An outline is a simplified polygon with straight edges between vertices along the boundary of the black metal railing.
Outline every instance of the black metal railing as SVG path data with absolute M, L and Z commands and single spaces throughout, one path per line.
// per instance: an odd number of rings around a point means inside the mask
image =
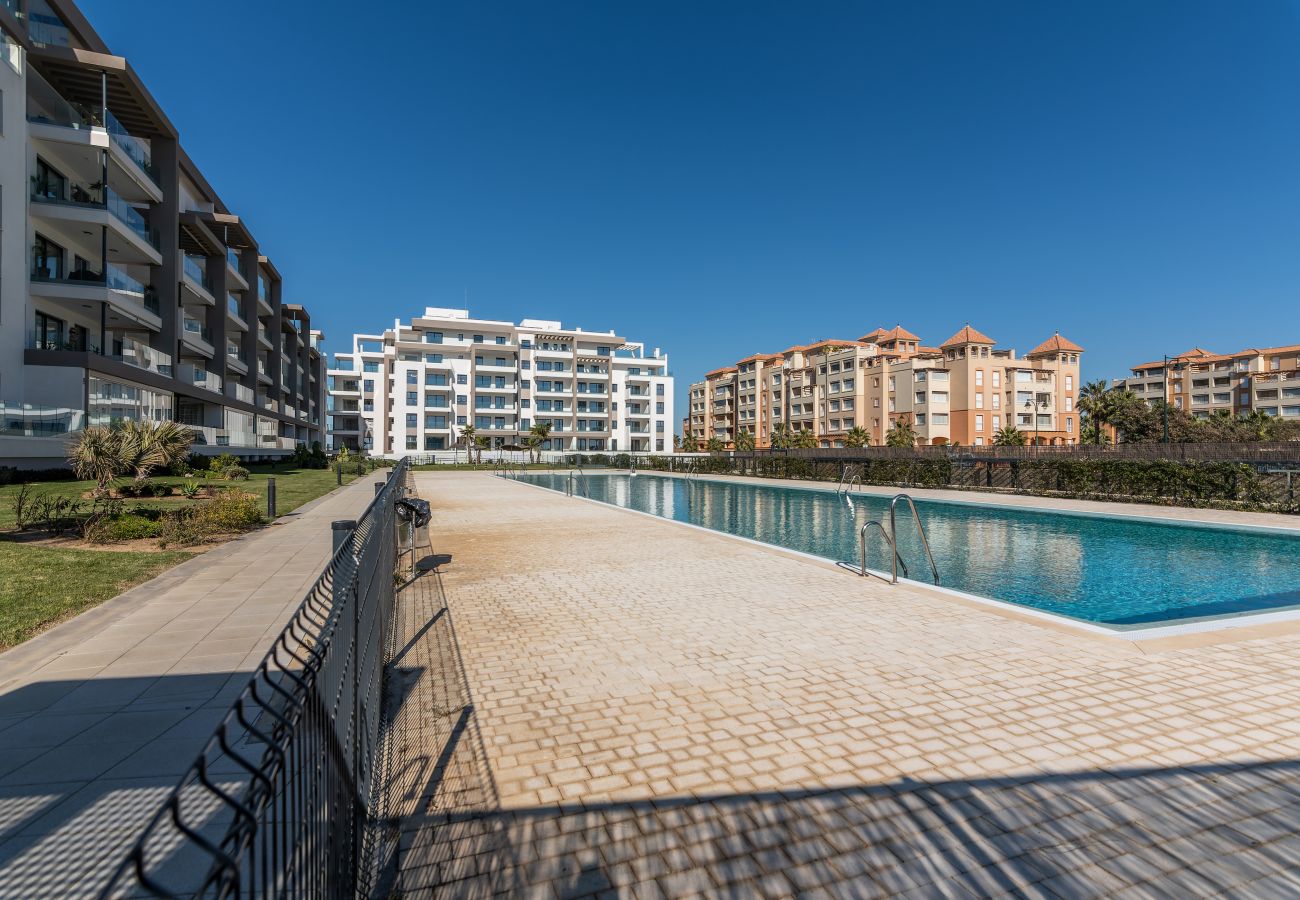
M 382 680 L 393 616 L 397 564 L 396 503 L 405 495 L 409 463 L 401 461 L 333 556 L 187 773 L 164 801 L 113 876 L 101 897 L 353 897 L 369 893 L 369 845 L 377 827 L 370 814 L 377 800 L 376 768 L 381 720 Z

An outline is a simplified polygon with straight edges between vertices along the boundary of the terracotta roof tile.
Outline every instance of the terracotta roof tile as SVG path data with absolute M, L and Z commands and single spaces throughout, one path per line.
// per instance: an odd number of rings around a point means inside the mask
M 968 324 L 939 346 L 944 348 L 972 343 L 979 343 L 992 345 L 996 343 L 993 339 L 974 329 Z
M 1070 352 L 1084 352 L 1084 348 L 1061 336 L 1058 332 L 1025 356 L 1030 357 L 1042 354 L 1054 353 L 1063 351 Z

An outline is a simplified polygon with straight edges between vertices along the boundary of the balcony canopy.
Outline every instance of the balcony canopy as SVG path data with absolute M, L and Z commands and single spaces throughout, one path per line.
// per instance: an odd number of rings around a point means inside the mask
M 66 100 L 95 110 L 103 106 L 105 85 L 107 89 L 107 105 L 119 122 L 133 135 L 144 138 L 161 135 L 176 137 L 177 131 L 147 90 L 128 62 L 122 57 L 69 47 L 44 46 L 32 51 L 29 58 Z

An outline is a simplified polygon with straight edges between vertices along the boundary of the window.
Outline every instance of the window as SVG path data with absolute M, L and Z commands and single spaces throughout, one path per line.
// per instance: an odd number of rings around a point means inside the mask
M 983 393 L 977 393 L 975 396 L 975 409 L 984 409 L 984 397 Z
M 363 361 L 363 372 L 375 373 L 379 372 L 379 366 L 378 362 L 372 361 Z
M 663 402 L 656 402 L 656 413 L 662 415 L 665 411 L 665 406 Z
M 414 406 L 418 404 L 418 392 L 412 391 L 408 391 L 406 394 L 406 405 L 410 406 Z
M 474 334 L 473 337 L 473 343 L 479 344 L 484 343 L 484 336 L 481 334 Z
M 1073 398 L 1068 396 L 1065 399 L 1065 412 L 1072 412 L 1073 408 Z
M 414 429 L 418 427 L 418 418 L 416 414 L 406 414 L 405 419 L 407 429 Z
M 439 353 L 428 353 L 430 354 L 425 354 L 424 359 L 426 363 L 442 363 L 444 359 L 443 355 Z
M 996 410 L 1000 408 L 1000 399 L 1001 395 L 995 392 L 992 396 L 992 408 Z
M 1073 433 L 1074 429 L 1073 424 L 1073 417 L 1066 417 L 1066 429 L 1067 433 Z
M 467 384 L 467 374 L 457 374 L 456 379 L 456 383 L 459 385 L 463 385 Z
M 975 417 L 975 431 L 980 432 L 984 431 L 984 416 L 978 413 Z
M 984 371 L 981 369 L 975 369 L 975 385 L 978 387 L 983 386 L 984 382 Z
M 456 397 L 456 401 L 457 405 L 463 405 L 467 404 L 467 395 L 457 394 Z
M 1001 421 L 1000 416 L 994 415 L 992 418 L 992 428 L 995 432 L 1000 430 L 1001 426 Z
M 1067 374 L 1065 377 L 1065 388 L 1068 392 L 1073 389 L 1073 379 L 1072 375 Z
M 922 426 L 926 424 L 926 413 L 916 413 L 915 416 L 916 424 Z
M 444 336 L 442 332 L 425 332 L 424 337 L 424 341 L 427 343 L 439 344 L 443 343 Z
M 417 449 L 417 437 L 414 435 L 406 435 L 405 442 L 406 449 L 410 449 L 412 450 Z
M 915 392 L 915 403 L 918 405 L 922 405 L 926 403 L 926 392 L 924 390 Z
M 447 378 L 445 373 L 438 373 L 428 372 L 425 377 L 425 384 L 431 386 L 447 386 Z
M 363 379 L 363 392 L 374 392 L 374 379 Z
M 418 373 L 412 369 L 406 371 L 406 383 L 411 385 L 418 384 Z
M 994 370 L 992 373 L 992 387 L 997 390 L 1000 386 L 1001 380 L 1001 374 L 999 370 Z

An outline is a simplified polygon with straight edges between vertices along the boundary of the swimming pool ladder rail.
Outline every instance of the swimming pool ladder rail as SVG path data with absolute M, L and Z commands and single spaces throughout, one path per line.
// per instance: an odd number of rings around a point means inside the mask
M 891 552 L 891 584 L 898 584 L 898 571 L 901 563 L 904 578 L 910 577 L 905 561 L 901 557 L 897 545 L 896 508 L 901 501 L 905 501 L 909 507 L 928 562 L 931 569 L 934 585 L 940 585 L 940 579 L 936 564 L 918 511 L 912 498 L 904 493 L 899 493 L 891 500 L 889 511 L 889 525 L 888 529 L 878 520 L 870 520 L 861 527 L 859 533 L 860 555 L 860 566 L 857 573 L 864 577 L 869 574 L 866 564 L 867 534 L 872 525 L 878 528 Z

